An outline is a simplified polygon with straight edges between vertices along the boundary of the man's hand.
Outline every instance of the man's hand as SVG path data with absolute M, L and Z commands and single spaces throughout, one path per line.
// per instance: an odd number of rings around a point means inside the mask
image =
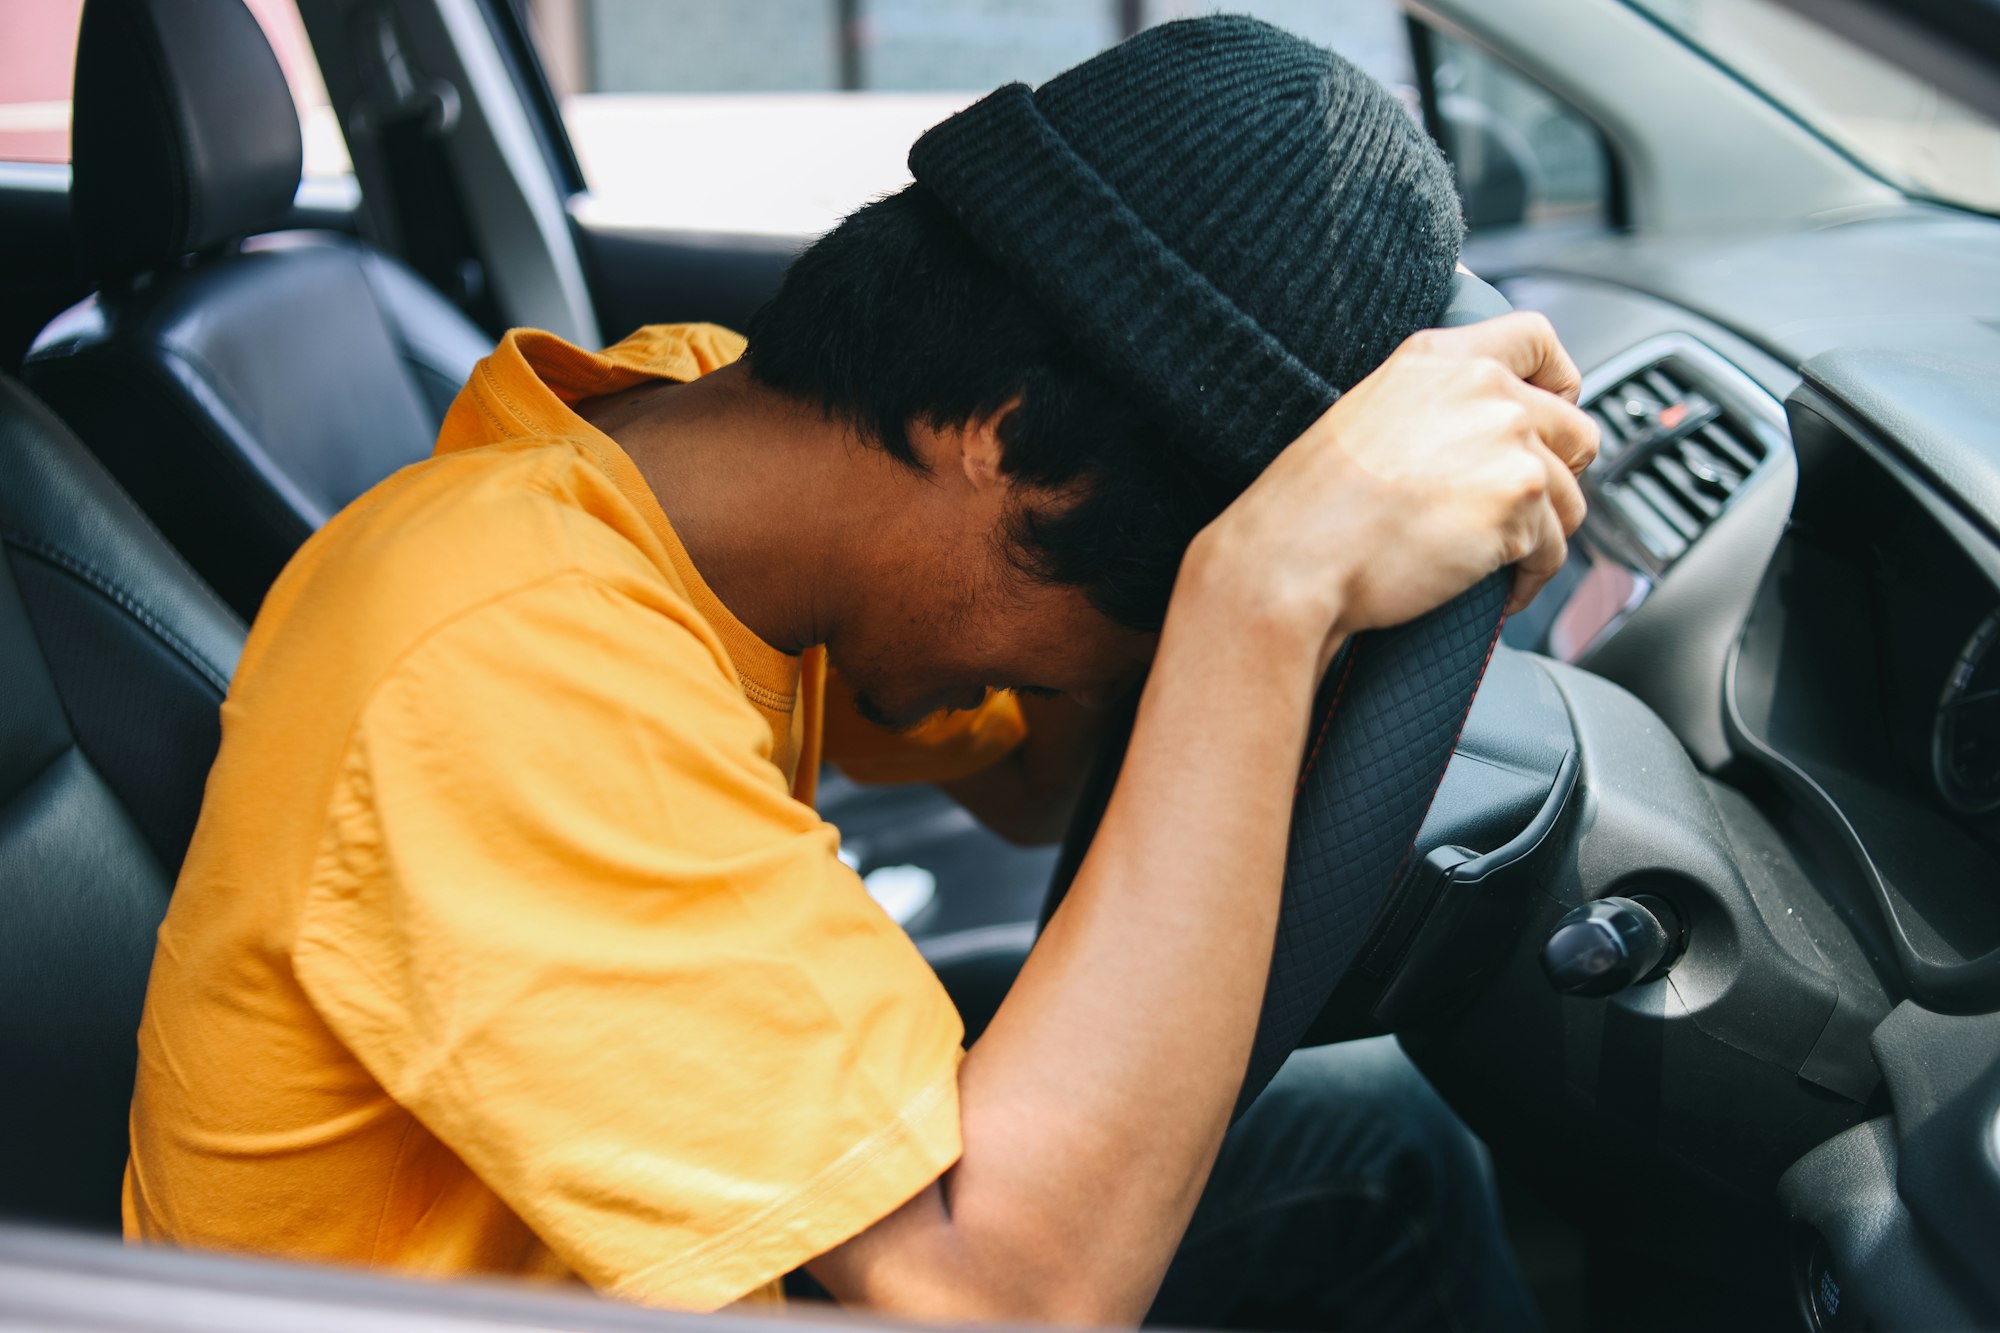
M 1586 507 L 1576 477 L 1598 454 L 1598 432 L 1594 420 L 1574 406 L 1580 376 L 1543 316 L 1517 313 L 1463 328 L 1418 333 L 1309 428 L 1205 533 L 1189 554 L 1191 561 L 1223 561 L 1257 584 L 1240 594 L 1294 615 L 1321 633 L 1321 667 L 1347 634 L 1411 620 L 1503 565 L 1517 566 L 1508 611 L 1523 609 L 1561 566 Z M 1063 834 L 1097 736 L 1095 717 L 1067 701 L 1022 700 L 1031 721 L 1029 742 L 992 769 L 944 786 L 951 795 L 1000 835 L 1022 844 L 1053 841 Z
M 1523 609 L 1561 566 L 1586 507 L 1576 477 L 1598 454 L 1595 422 L 1575 406 L 1580 376 L 1544 316 L 1513 314 L 1479 324 L 1416 334 L 1295 441 L 1199 539 L 1189 556 L 1207 576 L 1250 581 L 1245 591 L 1319 636 L 1322 667 L 1348 633 L 1412 620 L 1505 565 L 1517 566 L 1508 610 Z
M 1244 1075 L 1270 966 L 1293 793 L 1312 699 L 1326 663 L 1347 633 L 1421 615 L 1507 563 L 1519 561 L 1513 603 L 1522 605 L 1558 567 L 1583 508 L 1573 475 L 1595 456 L 1596 432 L 1574 407 L 1576 371 L 1539 316 L 1511 316 L 1460 330 L 1418 335 L 1322 418 L 1197 539 L 1182 567 L 1116 788 L 1074 883 L 983 1037 L 967 1055 L 958 1078 L 963 1153 L 954 1168 L 908 1203 L 809 1266 L 837 1298 L 919 1318 L 1135 1324 L 1146 1311 L 1204 1185 Z

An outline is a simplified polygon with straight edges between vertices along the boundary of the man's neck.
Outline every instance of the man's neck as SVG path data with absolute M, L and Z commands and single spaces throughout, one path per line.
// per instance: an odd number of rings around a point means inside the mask
M 844 425 L 754 382 L 740 362 L 685 384 L 661 382 L 579 404 L 580 412 L 631 456 L 705 581 L 739 621 L 772 647 L 793 654 L 825 641 L 837 630 L 840 591 L 858 586 L 848 536 L 876 521 L 863 507 L 881 502 L 884 487 L 862 485 L 873 466 L 894 461 L 859 444 Z

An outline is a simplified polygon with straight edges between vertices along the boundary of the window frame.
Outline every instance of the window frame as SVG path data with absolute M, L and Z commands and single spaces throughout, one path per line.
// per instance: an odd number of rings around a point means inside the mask
M 1604 167 L 1604 205 L 1602 223 L 1588 225 L 1588 231 L 1624 232 L 1631 228 L 1625 168 L 1611 136 L 1595 118 L 1548 87 L 1505 56 L 1463 34 L 1453 33 L 1450 38 L 1532 87 L 1589 129 Z M 1453 166 L 1455 177 L 1459 167 L 1448 146 L 1436 77 L 1441 56 L 1436 28 L 1411 12 L 1405 17 L 1424 128 Z M 1475 234 L 1485 236 L 1526 234 L 1545 229 L 1527 221 L 1507 227 L 1486 228 Z M 1570 227 L 1558 225 L 1554 230 L 1571 231 Z
M 478 0 L 507 68 L 507 72 L 538 139 L 553 180 L 566 200 L 588 192 L 588 184 L 561 113 L 561 109 L 529 25 L 525 0 Z

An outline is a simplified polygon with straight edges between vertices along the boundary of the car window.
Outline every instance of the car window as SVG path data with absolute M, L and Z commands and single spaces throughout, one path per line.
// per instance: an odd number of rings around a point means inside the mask
M 1040 82 L 1146 26 L 1219 9 L 1256 15 L 1340 51 L 1417 105 L 1406 24 L 1395 0 L 1239 0 L 1225 5 L 1174 0 L 761 0 L 757 5 L 719 5 L 710 0 L 527 0 L 528 19 L 591 193 L 579 206 L 592 224 L 735 233 L 819 234 L 863 202 L 907 184 L 906 151 L 922 131 L 1005 81 Z
M 0 3 L 0 161 L 62 163 L 69 161 L 70 103 L 76 47 L 83 0 L 30 0 L 26 3 Z M 304 175 L 308 178 L 340 178 L 352 174 L 344 143 L 294 0 L 246 0 L 276 52 L 298 106 L 304 138 Z
M 1908 192 L 1988 212 L 2000 212 L 2000 120 L 1961 102 L 1933 84 L 1835 31 L 1823 16 L 1795 11 L 1767 0 L 1629 0 L 1635 5 L 1887 180 Z
M 1590 121 L 1538 85 L 1474 47 L 1441 33 L 1427 32 L 1424 41 L 1430 63 L 1434 131 L 1453 163 L 1470 228 L 1476 232 L 1523 226 L 1603 226 L 1612 219 L 1609 158 L 1602 135 Z

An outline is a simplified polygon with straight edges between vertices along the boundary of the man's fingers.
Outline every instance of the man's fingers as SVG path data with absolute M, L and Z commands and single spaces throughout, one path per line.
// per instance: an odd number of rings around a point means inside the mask
M 1514 567 L 1513 581 L 1505 611 L 1510 615 L 1525 609 L 1561 568 L 1567 557 L 1567 545 L 1561 522 L 1551 501 L 1537 505 L 1538 529 L 1536 545 Z
M 1517 312 L 1469 325 L 1437 331 L 1435 336 L 1448 340 L 1454 348 L 1470 355 L 1495 358 L 1524 381 L 1574 404 L 1581 388 L 1580 373 L 1544 315 L 1532 312 Z
M 1551 450 L 1539 450 L 1547 475 L 1547 490 L 1535 509 L 1537 530 L 1535 546 L 1515 564 L 1512 585 L 1505 612 L 1510 615 L 1526 608 L 1562 567 L 1567 558 L 1567 537 L 1577 532 L 1588 508 L 1578 480 L 1563 460 Z
M 1518 388 L 1517 397 L 1528 409 L 1532 426 L 1543 443 L 1574 475 L 1580 475 L 1597 457 L 1600 445 L 1600 429 L 1595 419 L 1572 403 L 1551 393 L 1523 384 Z
M 1550 452 L 1545 452 L 1548 476 L 1547 502 L 1553 511 L 1563 533 L 1566 537 L 1574 534 L 1581 525 L 1587 511 L 1587 503 L 1577 479 L 1563 461 Z
M 1503 611 L 1506 616 L 1516 615 L 1528 607 L 1548 580 L 1546 576 L 1538 578 L 1532 577 L 1523 569 L 1518 566 L 1514 569 L 1512 585 Z
M 1567 538 L 1582 524 L 1587 506 L 1577 478 L 1596 458 L 1600 444 L 1598 423 L 1577 406 L 1582 376 L 1544 315 L 1520 312 L 1438 333 L 1456 352 L 1497 361 L 1519 380 L 1514 395 L 1528 409 L 1528 422 L 1543 447 L 1539 452 L 1548 474 L 1545 494 L 1535 506 L 1534 544 L 1515 564 L 1507 611 L 1510 615 L 1526 608 L 1562 567 L 1567 557 Z

